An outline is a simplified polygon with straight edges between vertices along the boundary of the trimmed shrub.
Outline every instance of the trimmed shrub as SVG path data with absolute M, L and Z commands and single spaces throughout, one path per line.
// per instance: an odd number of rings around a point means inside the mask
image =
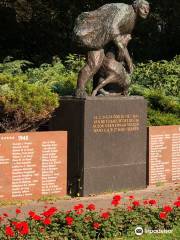
M 63 64 L 59 58 L 55 57 L 53 59 L 52 64 L 43 64 L 38 68 L 29 68 L 26 72 L 28 78 L 30 82 L 45 83 L 51 88 L 53 92 L 57 93 L 61 96 L 68 95 L 73 95 L 76 87 L 76 84 L 79 70 L 80 70 L 84 63 L 84 59 L 79 57 L 76 55 L 69 55 L 65 60 Z
M 137 65 L 133 74 L 132 79 L 132 83 L 135 83 L 145 87 L 150 88 L 162 90 L 164 91 L 165 95 L 176 96 L 174 97 L 180 96 L 180 72 L 179 55 L 172 60 L 170 61 L 166 61 L 164 60 L 155 62 L 151 61 L 147 63 L 143 63 L 137 64 Z
M 150 62 L 146 64 L 142 63 L 137 65 L 135 69 L 134 73 L 132 77 L 132 84 L 130 90 L 131 95 L 138 95 L 143 96 L 147 99 L 149 108 L 148 109 L 148 125 L 176 125 L 180 124 L 180 68 L 179 61 L 180 57 L 178 56 L 171 61 L 164 61 L 154 62 L 150 61 Z
M 51 115 L 55 108 L 59 106 L 58 99 L 59 99 L 57 94 L 51 92 L 51 89 L 46 84 L 40 83 L 29 83 L 27 76 L 22 74 L 13 76 L 12 74 L 8 73 L 0 73 L 0 132 L 25 131 L 35 129 L 41 124 L 49 119 Z

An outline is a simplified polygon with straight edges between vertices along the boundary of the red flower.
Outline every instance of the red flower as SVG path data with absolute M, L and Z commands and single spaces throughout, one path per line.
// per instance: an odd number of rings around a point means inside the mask
M 131 195 L 130 194 L 129 199 L 134 199 L 134 197 L 135 196 Z
M 8 217 L 8 214 L 7 213 L 3 213 L 4 218 L 5 217 Z
M 164 212 L 166 212 L 167 213 L 172 211 L 172 208 L 168 205 L 167 205 L 163 207 Z
M 176 198 L 178 199 L 176 200 L 180 201 L 180 196 Z
M 116 206 L 120 203 L 121 197 L 120 195 L 115 195 L 113 198 L 112 202 L 110 203 L 115 206 Z
M 143 202 L 145 206 L 146 205 L 148 204 L 148 200 L 144 200 Z
M 100 225 L 100 223 L 96 222 L 93 223 L 93 227 L 95 230 L 99 229 Z
M 166 219 L 167 215 L 167 213 L 165 212 L 161 212 L 160 211 L 159 216 L 161 219 Z
M 20 214 L 21 212 L 21 210 L 20 209 L 16 209 L 16 214 Z
M 29 211 L 29 213 L 28 213 L 31 218 L 33 218 L 34 214 L 35 215 L 37 214 L 33 211 Z
M 41 220 L 41 217 L 36 214 L 36 213 L 32 211 L 28 211 L 30 212 L 28 213 L 31 218 L 35 220 Z
M 47 218 L 53 216 L 51 215 L 55 215 L 54 214 L 57 210 L 57 208 L 53 207 L 51 207 L 51 208 L 41 214 L 43 215 Z
M 27 222 L 21 222 L 22 229 L 21 229 L 20 233 L 23 235 L 27 235 L 29 233 L 29 229 L 28 224 Z
M 72 225 L 74 220 L 72 217 L 67 216 L 65 219 L 66 221 L 67 226 L 68 225 Z
M 121 200 L 121 196 L 119 195 L 115 195 L 113 198 L 113 200 L 120 201 Z
M 10 226 L 6 226 L 5 231 L 7 236 L 13 237 L 14 235 L 14 233 L 11 227 Z
M 16 227 L 18 223 L 19 222 L 12 222 L 12 226 L 13 225 Z
M 78 210 L 79 208 L 78 204 L 77 206 L 76 204 L 74 207 L 74 210 Z
M 134 207 L 140 206 L 140 205 L 139 201 L 134 201 L 131 203 L 135 206 Z
M 74 210 L 76 211 L 76 214 L 80 214 L 79 215 L 83 213 L 84 204 L 83 206 L 83 204 L 79 204 L 74 206 Z
M 51 222 L 50 218 L 47 218 L 42 222 L 46 225 L 50 225 L 51 223 Z
M 12 222 L 12 226 L 13 224 L 17 230 L 21 230 L 22 229 L 22 225 L 21 222 Z
M 74 206 L 74 210 L 78 210 L 84 208 L 84 205 L 83 204 L 79 204 Z
M 78 209 L 77 211 L 76 209 L 76 214 L 80 215 L 85 211 L 82 209 Z
M 134 210 L 133 209 L 131 206 L 127 206 L 127 210 L 130 211 Z
M 35 221 L 40 221 L 41 219 L 42 218 L 38 215 L 34 215 L 33 217 L 32 215 L 32 219 L 37 220 Z
M 157 203 L 156 200 L 152 199 L 150 200 L 149 201 L 150 206 L 151 205 L 155 205 Z
M 101 217 L 106 220 L 109 219 L 110 215 L 110 213 L 109 212 L 105 212 L 101 214 Z
M 94 204 L 89 204 L 87 207 L 87 209 L 91 211 L 95 210 L 95 208 L 96 208 Z
M 121 201 L 113 199 L 111 203 L 111 204 L 115 206 L 119 205 L 119 202 Z
M 12 223 L 20 233 L 20 234 L 25 235 L 27 235 L 29 232 L 29 228 L 28 223 L 24 221 L 25 222 L 12 222 Z
M 175 200 L 174 204 L 176 207 L 180 207 L 180 200 L 176 201 Z

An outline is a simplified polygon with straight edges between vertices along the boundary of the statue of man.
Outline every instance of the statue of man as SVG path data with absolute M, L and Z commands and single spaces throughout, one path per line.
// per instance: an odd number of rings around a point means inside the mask
M 79 15 L 76 21 L 74 29 L 74 38 L 77 43 L 88 51 L 87 58 L 87 62 L 85 66 L 80 70 L 77 82 L 76 97 L 85 97 L 86 95 L 85 89 L 87 81 L 95 75 L 101 66 L 103 62 L 105 56 L 104 51 L 105 46 L 111 42 L 115 44 L 119 50 L 119 54 L 122 55 L 122 50 L 124 53 L 124 59 L 126 63 L 129 73 L 132 73 L 133 69 L 133 64 L 128 52 L 121 42 L 121 39 L 123 35 L 131 34 L 133 30 L 138 17 L 146 18 L 149 13 L 149 3 L 145 0 L 135 0 L 132 5 L 121 3 L 115 3 L 107 4 L 94 11 L 90 12 L 85 12 Z

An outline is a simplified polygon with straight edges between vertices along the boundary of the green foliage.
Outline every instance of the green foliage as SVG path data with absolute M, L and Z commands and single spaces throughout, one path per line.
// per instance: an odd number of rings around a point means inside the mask
M 34 129 L 38 127 L 40 123 L 46 121 L 50 118 L 51 114 L 58 105 L 58 97 L 56 94 L 52 93 L 48 85 L 40 83 L 30 83 L 26 75 L 25 74 L 21 74 L 13 76 L 12 74 L 4 72 L 5 73 L 0 73 L 0 132 L 21 131 Z
M 152 109 L 148 109 L 148 125 L 156 126 L 167 125 L 180 125 L 180 118 L 174 114 L 170 113 L 165 113 L 158 111 L 156 111 Z
M 16 106 L 22 106 L 27 115 L 31 112 L 37 113 L 37 108 L 40 112 L 40 100 L 36 100 L 34 104 L 29 96 L 38 91 L 39 95 L 35 97 L 42 100 L 43 96 L 47 96 L 53 99 L 55 99 L 51 106 L 55 105 L 53 109 L 57 106 L 57 95 L 52 94 L 55 93 L 60 96 L 67 95 L 73 95 L 76 85 L 78 74 L 79 71 L 84 64 L 84 58 L 74 55 L 69 55 L 62 62 L 58 57 L 54 57 L 51 64 L 43 64 L 38 68 L 33 68 L 31 62 L 19 60 L 8 62 L 7 58 L 0 66 L 1 80 L 1 92 L 6 93 L 6 97 L 14 91 L 14 94 L 18 92 L 18 95 L 26 94 L 26 100 L 30 102 L 26 106 L 24 98 L 15 101 L 15 97 L 10 101 L 6 101 L 7 109 L 13 108 L 14 100 Z M 131 95 L 137 95 L 144 96 L 148 101 L 148 125 L 169 125 L 180 124 L 180 69 L 179 65 L 180 59 L 178 55 L 176 58 L 168 62 L 166 61 L 152 62 L 137 64 L 132 79 L 132 83 L 130 90 Z M 90 94 L 92 89 L 91 82 L 90 80 L 86 88 L 87 92 Z M 13 86 L 14 81 L 21 85 L 21 87 Z M 4 79 L 10 81 L 11 88 L 7 83 L 6 84 Z M 47 90 L 39 91 L 45 87 Z M 41 99 L 40 97 L 40 91 L 42 95 Z M 30 109 L 32 105 L 32 112 Z
M 171 61 L 164 61 L 166 60 L 155 62 L 151 61 L 145 64 L 143 63 L 137 64 L 132 79 L 133 83 L 138 83 L 138 84 L 146 87 L 149 88 L 159 89 L 164 91 L 166 95 L 174 96 L 178 96 L 180 93 L 180 71 L 179 56 L 176 57 L 176 58 Z
M 24 60 L 18 60 L 12 61 L 12 58 L 10 57 L 6 57 L 3 62 L 4 63 L 0 63 L 0 73 L 8 73 L 13 75 L 22 74 L 24 69 L 25 69 L 29 66 L 33 64 L 32 63 L 28 61 Z
M 134 73 L 132 77 L 132 85 L 130 89 L 131 95 L 137 95 L 144 96 L 148 101 L 148 121 L 149 125 L 176 125 L 180 124 L 180 74 L 179 55 L 171 61 L 165 61 L 153 62 L 151 61 L 146 64 L 143 63 L 137 64 Z
M 47 84 L 52 90 L 53 92 L 57 93 L 62 96 L 63 95 L 71 95 L 74 93 L 76 85 L 79 70 L 81 69 L 84 63 L 84 58 L 81 58 L 76 55 L 68 55 L 63 64 L 61 60 L 57 57 L 53 58 L 52 64 L 43 64 L 38 68 L 29 68 L 26 72 L 28 78 L 30 82 L 37 83 Z
M 53 58 L 52 64 L 43 64 L 38 68 L 33 68 L 33 64 L 29 61 L 19 60 L 11 61 L 10 57 L 6 58 L 3 63 L 0 63 L 0 106 L 1 104 L 0 113 L 0 131 L 20 131 L 35 128 L 42 122 L 49 119 L 53 111 L 59 104 L 59 95 L 73 95 L 76 85 L 78 72 L 84 63 L 84 58 L 74 55 L 70 55 L 64 60 L 64 64 L 57 56 Z

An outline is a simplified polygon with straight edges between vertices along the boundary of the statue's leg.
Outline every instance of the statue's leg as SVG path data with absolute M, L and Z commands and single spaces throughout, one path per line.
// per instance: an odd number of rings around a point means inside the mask
M 92 93 L 92 96 L 96 96 L 97 92 L 105 86 L 110 83 L 118 82 L 117 81 L 117 76 L 113 74 L 110 74 L 109 76 L 96 87 Z
M 99 90 L 98 91 L 96 95 L 98 94 L 105 95 L 103 96 L 109 95 L 109 92 L 103 88 L 102 88 Z M 100 82 L 104 81 L 104 79 L 100 79 L 99 83 L 102 83 Z
M 93 95 L 93 93 L 92 91 L 92 96 L 94 96 L 97 95 L 97 93 L 103 95 L 104 95 L 104 96 L 109 94 L 110 93 L 102 88 L 98 90 L 97 91 L 95 94 L 96 95 Z M 98 82 L 97 81 L 96 87 L 94 87 L 93 92 L 98 86 L 97 84 L 103 83 L 102 82 L 106 79 L 102 77 L 99 77 Z
M 77 83 L 76 96 L 78 97 L 82 97 L 86 96 L 86 94 L 85 90 L 86 84 L 89 79 L 93 77 L 93 76 L 99 69 L 100 68 L 104 58 L 104 51 L 102 48 L 101 50 L 91 51 L 88 52 L 87 60 L 87 64 L 80 70 L 78 77 Z

